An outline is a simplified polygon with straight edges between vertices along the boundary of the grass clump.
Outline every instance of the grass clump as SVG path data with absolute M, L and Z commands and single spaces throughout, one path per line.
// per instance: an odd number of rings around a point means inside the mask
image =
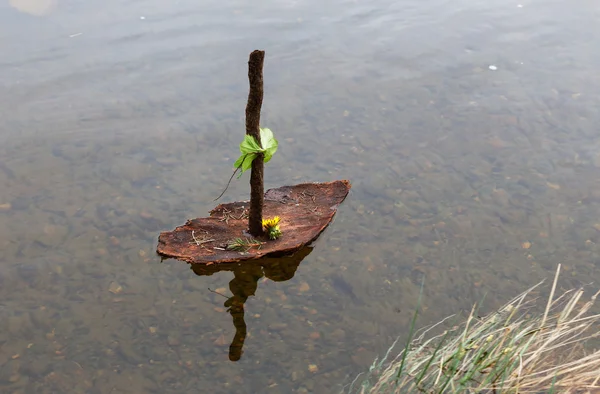
M 350 392 L 359 393 L 519 393 L 600 393 L 600 351 L 588 352 L 583 345 L 587 340 L 600 336 L 600 314 L 588 314 L 600 291 L 595 293 L 586 303 L 582 301 L 583 289 L 570 290 L 555 298 L 556 286 L 560 271 L 559 264 L 544 314 L 535 314 L 532 310 L 536 300 L 530 295 L 543 281 L 516 297 L 494 313 L 483 317 L 477 317 L 477 306 L 473 307 L 465 322 L 433 337 L 427 338 L 429 332 L 452 317 L 447 318 L 422 332 L 415 338 L 415 318 L 411 323 L 409 338 L 400 353 L 392 357 L 397 340 L 381 360 L 375 360 L 366 376 L 359 375 L 350 386 Z

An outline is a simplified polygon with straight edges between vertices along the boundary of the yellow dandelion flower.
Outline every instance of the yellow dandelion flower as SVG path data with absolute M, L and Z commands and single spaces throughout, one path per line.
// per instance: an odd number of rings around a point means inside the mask
M 275 218 L 269 219 L 263 219 L 262 224 L 264 229 L 268 234 L 270 239 L 274 240 L 275 239 L 279 238 L 282 234 L 279 227 L 280 217 L 278 216 L 273 217 Z
M 273 228 L 277 227 L 280 221 L 280 217 L 278 216 L 273 217 L 275 218 L 267 219 L 263 219 L 262 222 L 263 228 L 268 231 Z

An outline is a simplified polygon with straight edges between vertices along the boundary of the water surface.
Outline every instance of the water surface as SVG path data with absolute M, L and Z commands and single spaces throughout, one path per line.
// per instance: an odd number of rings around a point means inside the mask
M 406 331 L 425 277 L 422 325 L 433 323 L 484 298 L 488 311 L 553 273 L 558 263 L 563 263 L 563 288 L 600 280 L 600 143 L 598 132 L 600 100 L 599 5 L 593 1 L 341 1 L 200 2 L 14 0 L 0 3 L 0 248 L 0 391 L 10 393 L 309 393 L 337 393 Z M 266 188 L 308 181 L 351 180 L 354 188 L 333 223 L 313 247 L 295 258 L 220 272 L 197 269 L 173 260 L 162 261 L 154 253 L 158 233 L 207 213 L 229 177 L 244 130 L 248 54 L 255 49 L 266 49 L 263 123 L 279 137 L 280 149 L 266 168 Z M 239 361 L 231 363 L 229 346 L 241 324 L 228 299 L 243 300 L 247 335 Z M 223 200 L 248 199 L 248 177 L 234 181 Z

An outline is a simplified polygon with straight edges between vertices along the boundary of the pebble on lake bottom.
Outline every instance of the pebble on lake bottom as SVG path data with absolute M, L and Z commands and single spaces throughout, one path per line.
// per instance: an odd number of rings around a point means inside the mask
M 118 283 L 114 281 L 112 282 L 111 282 L 108 289 L 110 293 L 117 294 L 121 293 L 123 289 L 121 285 Z

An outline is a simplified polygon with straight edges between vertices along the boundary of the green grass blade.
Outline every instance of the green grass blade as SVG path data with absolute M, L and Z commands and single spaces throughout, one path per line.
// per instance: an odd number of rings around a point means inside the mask
M 419 296 L 417 302 L 417 306 L 411 322 L 409 333 L 402 358 L 402 359 L 396 378 L 396 383 L 397 383 L 404 370 L 404 366 L 406 361 L 407 354 L 408 354 L 416 326 L 416 321 L 421 303 L 421 302 L 425 279 L 423 278 L 420 289 Z

